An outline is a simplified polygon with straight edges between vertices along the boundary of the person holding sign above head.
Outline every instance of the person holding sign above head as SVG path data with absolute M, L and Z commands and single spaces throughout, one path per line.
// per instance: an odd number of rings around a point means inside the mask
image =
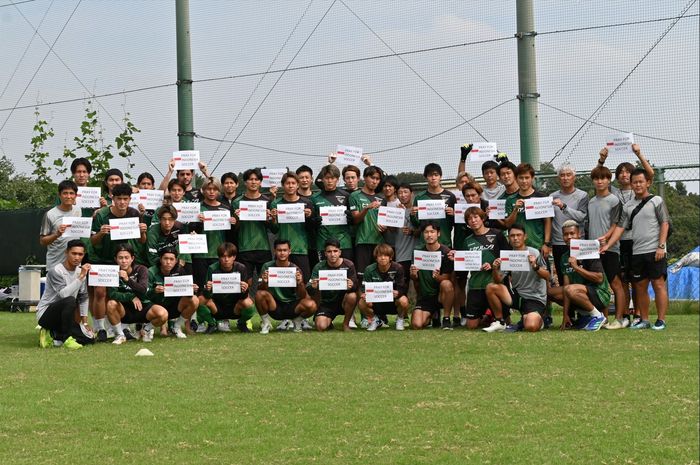
M 377 193 L 377 189 L 382 180 L 382 172 L 376 166 L 368 166 L 363 172 L 364 184 L 361 189 L 352 193 L 349 198 L 349 206 L 352 213 L 353 222 L 356 226 L 354 261 L 360 280 L 365 269 L 372 261 L 372 256 L 376 245 L 384 241 L 381 231 L 378 225 L 378 210 L 382 203 L 382 197 Z
M 332 327 L 333 320 L 339 315 L 343 315 L 343 330 L 348 332 L 351 328 L 350 324 L 357 301 L 356 293 L 358 286 L 357 277 L 354 265 L 351 261 L 341 256 L 340 242 L 334 238 L 330 238 L 325 241 L 324 253 L 326 258 L 314 266 L 307 289 L 315 301 L 317 306 L 315 317 L 316 330 L 324 331 Z
M 189 202 L 195 202 L 199 201 L 201 192 L 195 188 L 193 184 L 194 176 L 194 170 L 190 169 L 178 169 L 176 173 L 176 178 L 185 188 L 184 198 Z M 168 169 L 158 189 L 165 191 L 166 190 L 175 170 L 176 162 L 175 157 L 168 162 Z M 206 179 L 210 177 L 207 166 L 204 162 L 200 161 L 197 163 L 201 172 Z
M 281 239 L 275 239 L 274 244 L 275 259 L 264 264 L 262 270 L 255 298 L 256 305 L 262 320 L 260 334 L 268 334 L 272 328 L 271 317 L 278 321 L 289 319 L 293 320 L 294 332 L 302 332 L 302 320 L 313 315 L 317 308 L 316 303 L 308 295 L 300 268 L 288 259 L 291 252 L 290 241 Z
M 340 243 L 343 257 L 352 261 L 354 257 L 350 223 L 354 220 L 352 214 L 348 208 L 349 193 L 337 187 L 341 171 L 334 165 L 325 165 L 319 173 L 323 188 L 311 198 L 314 208 L 313 220 L 316 233 L 315 249 L 320 260 L 320 254 L 324 249 L 325 241 L 330 238 L 336 238 Z
M 198 285 L 192 282 L 192 276 L 185 273 L 178 263 L 178 251 L 174 248 L 167 247 L 159 250 L 159 264 L 148 268 L 148 283 L 147 300 L 167 311 L 167 319 L 173 323 L 172 332 L 178 339 L 185 339 L 191 331 L 188 323 L 198 306 L 198 298 L 194 295 L 198 290 Z M 171 293 L 168 288 L 175 290 L 174 282 L 166 283 L 167 279 L 177 277 L 189 278 L 190 289 L 180 289 L 181 285 L 178 284 L 177 292 L 172 292 L 173 295 L 165 295 Z
M 441 184 L 442 173 L 442 169 L 440 165 L 436 163 L 430 163 L 425 166 L 423 174 L 427 181 L 427 190 L 416 195 L 414 199 L 414 205 L 412 209 L 411 220 L 415 226 L 422 226 L 428 222 L 437 221 L 440 227 L 439 243 L 451 248 L 452 242 L 452 232 L 454 221 L 454 206 L 456 202 L 456 198 L 453 193 L 443 188 Z M 423 238 L 419 235 L 419 244 L 423 245 Z M 443 202 L 441 206 L 436 201 Z
M 412 316 L 411 323 L 412 329 L 422 329 L 428 326 L 432 317 L 435 327 L 439 326 L 440 308 L 445 307 L 447 314 L 453 304 L 454 296 L 454 289 L 450 277 L 453 270 L 453 262 L 448 259 L 449 248 L 439 242 L 440 232 L 440 223 L 433 221 L 427 221 L 420 227 L 424 245 L 415 251 L 414 263 L 410 269 L 410 276 L 419 295 Z M 430 266 L 419 265 L 415 262 L 425 262 L 428 258 L 433 259 L 432 255 L 437 256 L 437 260 L 432 261 Z M 418 252 L 431 252 L 430 256 Z M 431 264 L 440 262 L 436 267 Z
M 486 293 L 486 288 L 492 281 L 491 271 L 493 262 L 500 256 L 500 251 L 509 249 L 508 243 L 500 230 L 486 227 L 487 215 L 480 207 L 469 207 L 465 213 L 465 220 L 472 233 L 460 244 L 456 244 L 456 250 L 473 251 L 480 252 L 480 268 L 469 270 L 468 289 L 466 300 L 466 329 L 477 329 L 483 321 L 486 314 L 486 310 L 490 308 Z M 503 314 L 492 308 L 495 320 L 484 330 L 488 332 L 499 331 L 505 329 L 505 320 Z M 457 259 L 453 250 L 450 254 L 451 261 Z M 449 320 L 443 319 L 443 326 L 449 325 Z
M 527 270 L 519 271 L 502 271 L 502 258 L 495 258 L 492 267 L 492 277 L 493 281 L 486 286 L 486 296 L 490 307 L 498 320 L 482 330 L 488 332 L 493 332 L 506 330 L 536 332 L 541 330 L 544 326 L 543 315 L 546 307 L 547 297 L 547 283 L 549 276 L 545 261 L 537 249 L 526 246 L 526 233 L 523 225 L 515 224 L 510 227 L 508 238 L 513 251 L 528 251 L 528 265 Z M 509 309 L 516 309 L 520 311 L 522 317 L 518 324 L 504 328 L 502 320 L 497 315 L 507 316 Z
M 154 332 L 153 325 L 160 326 L 166 323 L 168 315 L 166 310 L 162 307 L 152 305 L 145 296 L 148 288 L 148 271 L 145 266 L 134 263 L 134 249 L 128 244 L 118 244 L 115 260 L 119 268 L 119 287 L 108 287 L 107 316 L 115 333 L 113 344 L 119 345 L 136 338 L 123 325 L 138 323 L 144 324 L 141 334 L 142 342 L 152 342 Z
M 576 326 L 587 331 L 597 331 L 607 323 L 607 319 L 603 312 L 607 312 L 607 308 L 610 302 L 610 295 L 609 286 L 600 258 L 580 260 L 572 255 L 570 250 L 565 252 L 557 266 L 562 268 L 564 275 L 563 286 L 549 288 L 548 293 L 549 299 L 563 306 L 563 318 L 561 329 L 567 329 L 574 326 L 570 315 L 577 313 L 580 315 Z M 580 239 L 580 228 L 577 222 L 573 220 L 567 220 L 562 227 L 563 238 L 567 246 L 571 247 L 571 241 Z
M 92 332 L 87 324 L 88 307 L 87 276 L 91 266 L 87 263 L 81 267 L 81 263 L 85 254 L 85 245 L 78 239 L 74 239 L 67 242 L 63 262 L 48 270 L 45 290 L 37 306 L 36 317 L 40 327 L 39 340 L 40 347 L 62 346 L 69 349 L 79 349 L 86 343 L 92 342 Z M 80 323 L 76 323 L 76 318 L 79 314 Z
M 131 245 L 137 257 L 137 263 L 141 260 L 143 246 L 146 242 L 147 225 L 141 222 L 139 211 L 129 206 L 131 199 L 132 189 L 129 184 L 116 184 L 112 190 L 112 204 L 97 211 L 93 218 L 92 227 L 92 234 L 90 240 L 92 244 L 90 261 L 94 264 L 113 264 L 118 245 L 127 243 Z M 105 325 L 106 303 L 106 287 L 94 287 L 94 297 L 91 306 L 98 342 L 106 342 L 107 336 Z
M 70 236 L 65 232 L 70 229 L 70 225 L 64 221 L 64 218 L 82 218 L 82 213 L 81 208 L 75 205 L 75 201 L 78 187 L 73 181 L 65 180 L 58 184 L 58 193 L 60 201 L 59 205 L 52 208 L 44 214 L 41 226 L 39 242 L 43 246 L 47 247 L 46 262 L 46 268 L 49 270 L 65 260 L 66 245 L 70 238 L 75 238 L 78 236 Z
M 232 243 L 223 243 L 217 249 L 218 261 L 209 266 L 203 295 L 200 299 L 197 315 L 198 323 L 207 323 L 206 333 L 209 334 L 217 331 L 230 332 L 229 319 L 237 318 L 237 328 L 242 332 L 250 332 L 246 324 L 254 315 L 256 311 L 253 301 L 248 294 L 252 284 L 252 278 L 246 267 L 236 259 L 238 248 Z
M 396 330 L 403 331 L 409 306 L 403 268 L 400 264 L 394 261 L 394 250 L 387 244 L 378 244 L 373 251 L 375 262 L 369 265 L 365 270 L 362 283 L 363 291 L 360 296 L 359 309 L 369 321 L 368 331 L 374 331 L 384 325 L 387 314 L 397 314 Z M 367 283 L 391 283 L 392 292 L 385 301 L 379 302 L 369 297 L 370 290 Z

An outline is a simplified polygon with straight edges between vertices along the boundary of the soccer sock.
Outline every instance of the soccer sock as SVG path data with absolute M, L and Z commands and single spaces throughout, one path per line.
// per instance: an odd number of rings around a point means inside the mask
M 268 314 L 263 314 L 265 315 L 261 315 L 261 318 L 263 322 L 271 325 L 271 320 Z
M 116 323 L 118 324 L 112 325 L 114 331 L 117 336 L 124 336 L 123 328 L 121 323 Z
M 590 311 L 590 315 L 595 318 L 598 318 L 602 316 L 602 313 L 594 307 L 593 310 Z
M 185 319 L 181 316 L 177 318 L 177 319 L 175 322 L 175 328 L 178 329 L 182 329 L 182 328 L 185 323 Z
M 96 331 L 103 330 L 105 330 L 105 318 L 101 318 L 99 319 L 94 319 L 94 326 Z
M 121 326 L 122 332 L 124 331 L 122 330 L 129 329 L 130 331 L 129 325 L 127 324 L 122 323 Z M 117 333 L 120 334 L 122 333 Z
M 149 331 L 153 330 L 153 324 L 149 322 L 145 324 L 144 324 L 143 328 L 145 331 Z
M 208 307 L 204 305 L 200 305 L 197 310 L 197 319 L 199 323 L 205 322 L 209 325 L 212 326 L 217 324 L 216 320 L 213 317 L 211 311 Z
M 249 307 L 241 309 L 241 314 L 238 320 L 238 323 L 244 323 L 249 320 L 254 316 L 257 311 L 255 305 Z

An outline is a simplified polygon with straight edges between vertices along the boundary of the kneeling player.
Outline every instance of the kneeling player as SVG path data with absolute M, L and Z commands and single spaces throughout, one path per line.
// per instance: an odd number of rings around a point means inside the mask
M 501 272 L 501 258 L 494 259 L 492 270 L 493 282 L 488 284 L 486 288 L 486 294 L 490 307 L 496 316 L 504 313 L 503 307 L 516 309 L 520 311 L 522 316 L 521 321 L 512 328 L 516 330 L 524 330 L 530 332 L 536 332 L 542 329 L 544 325 L 543 316 L 546 306 L 547 294 L 547 283 L 549 276 L 545 261 L 537 249 L 526 246 L 526 234 L 522 225 L 514 224 L 509 231 L 509 241 L 513 250 L 528 251 L 528 258 L 531 268 L 527 271 L 517 271 Z M 505 325 L 500 321 L 496 320 L 489 327 L 482 329 L 487 332 L 504 331 Z
M 255 302 L 262 321 L 260 334 L 268 334 L 272 327 L 271 318 L 278 320 L 292 319 L 294 324 L 294 332 L 302 332 L 302 320 L 313 315 L 317 307 L 315 302 L 308 295 L 300 268 L 289 260 L 291 251 L 290 242 L 284 239 L 275 239 L 274 244 L 275 259 L 264 264 L 261 270 L 261 276 L 255 298 Z M 270 267 L 290 267 L 296 269 L 296 287 L 269 287 L 269 271 Z
M 333 320 L 340 315 L 344 315 L 343 330 L 350 331 L 350 323 L 357 300 L 357 277 L 355 267 L 352 261 L 341 257 L 340 242 L 334 238 L 328 238 L 324 244 L 324 252 L 326 259 L 315 265 L 311 275 L 311 279 L 307 287 L 317 304 L 318 309 L 315 318 L 315 324 L 318 331 L 324 331 L 331 327 Z M 321 270 L 347 270 L 347 289 L 342 291 L 320 290 L 319 277 Z
M 163 325 L 167 320 L 167 311 L 162 307 L 152 305 L 145 296 L 148 288 L 148 271 L 145 266 L 134 263 L 134 250 L 130 244 L 119 244 L 116 248 L 115 260 L 119 268 L 119 286 L 115 288 L 108 288 L 107 317 L 115 332 L 114 344 L 119 345 L 134 337 L 122 327 L 122 324 L 145 323 L 141 335 L 144 342 L 151 342 L 153 338 L 153 325 Z
M 431 251 L 439 251 L 441 255 L 441 268 L 432 271 L 420 270 L 413 264 L 410 269 L 410 276 L 419 295 L 412 316 L 411 323 L 412 329 L 424 329 L 431 321 L 432 314 L 439 313 L 441 307 L 451 308 L 454 297 L 454 287 L 450 279 L 454 264 L 448 258 L 449 248 L 439 243 L 440 225 L 434 221 L 427 221 L 421 227 L 421 233 L 426 245 L 416 250 Z
M 198 304 L 198 299 L 195 295 L 191 296 L 173 297 L 164 297 L 165 290 L 164 281 L 166 277 L 185 275 L 184 271 L 178 263 L 178 257 L 177 250 L 173 248 L 167 247 L 159 251 L 159 264 L 151 267 L 148 271 L 148 289 L 147 298 L 156 306 L 163 307 L 167 312 L 167 318 L 173 322 L 172 332 L 177 338 L 182 339 L 187 337 L 185 333 L 190 334 L 189 321 L 197 308 Z M 197 292 L 198 286 L 193 283 L 193 292 Z M 185 332 L 181 331 L 184 325 Z
M 246 266 L 236 260 L 237 248 L 234 244 L 226 242 L 217 247 L 218 261 L 208 267 L 204 292 L 200 299 L 197 315 L 199 322 L 207 321 L 207 328 L 206 333 L 210 334 L 219 330 L 223 332 L 230 332 L 228 319 L 237 318 L 237 327 L 242 332 L 249 332 L 247 322 L 255 313 L 254 303 L 247 292 L 251 288 L 252 278 Z M 240 293 L 213 293 L 214 274 L 227 274 L 237 272 L 240 276 Z
M 366 299 L 366 293 L 362 293 L 359 303 L 360 310 L 370 323 L 367 331 L 374 331 L 382 326 L 387 314 L 397 314 L 396 329 L 400 331 L 404 329 L 404 320 L 407 315 L 409 304 L 406 294 L 407 290 L 405 283 L 403 268 L 399 263 L 393 261 L 394 251 L 390 245 L 385 243 L 375 246 L 373 253 L 375 262 L 366 267 L 363 278 L 363 284 L 369 282 L 392 282 L 394 302 L 369 303 Z

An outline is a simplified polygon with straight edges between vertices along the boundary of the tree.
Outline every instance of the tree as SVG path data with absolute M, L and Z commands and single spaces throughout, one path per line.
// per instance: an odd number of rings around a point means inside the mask
M 43 208 L 53 204 L 56 195 L 55 184 L 48 182 L 39 182 L 25 175 L 19 175 L 15 174 L 15 168 L 11 161 L 3 155 L 0 159 L 0 185 L 4 186 L 0 191 L 0 210 L 11 210 L 27 208 Z

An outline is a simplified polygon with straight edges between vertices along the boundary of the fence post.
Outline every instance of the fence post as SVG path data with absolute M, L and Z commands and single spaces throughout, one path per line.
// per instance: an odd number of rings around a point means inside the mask
M 189 11 L 189 0 L 176 0 L 176 32 L 177 54 L 177 86 L 178 108 L 178 145 L 180 150 L 190 150 L 194 149 L 194 135 L 192 101 L 192 86 Z
M 658 195 L 663 198 L 665 199 L 665 171 L 663 168 L 659 168 L 658 173 L 656 178 L 658 185 Z
M 517 0 L 516 4 L 517 26 L 517 31 L 515 35 L 517 39 L 518 67 L 518 88 L 520 141 L 521 161 L 532 165 L 535 169 L 539 169 L 539 151 L 538 100 L 536 73 L 535 32 L 533 5 L 532 0 Z

